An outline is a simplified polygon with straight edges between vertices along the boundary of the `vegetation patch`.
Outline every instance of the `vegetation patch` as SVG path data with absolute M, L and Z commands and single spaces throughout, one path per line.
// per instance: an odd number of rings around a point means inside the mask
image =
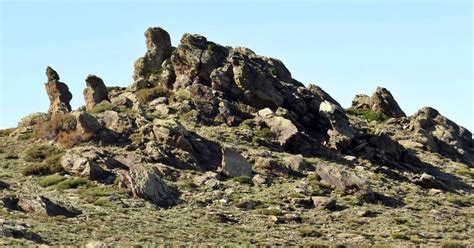
M 64 176 L 60 175 L 51 175 L 43 178 L 39 181 L 39 185 L 42 187 L 47 187 L 58 184 L 59 183 L 67 179 Z
M 393 233 L 392 235 L 391 233 L 391 237 L 392 239 L 405 240 L 409 240 L 410 238 L 404 234 L 400 233 Z
M 246 176 L 240 176 L 236 177 L 233 177 L 233 180 L 242 184 L 247 184 L 251 185 L 252 183 L 252 179 L 250 177 Z
M 81 187 L 81 186 L 86 187 L 91 185 L 91 181 L 87 180 L 89 179 L 79 178 L 71 178 L 60 182 L 55 186 L 59 189 L 73 189 Z
M 321 233 L 315 228 L 311 226 L 301 226 L 296 229 L 300 236 L 305 237 L 320 237 L 321 235 Z
M 351 115 L 356 116 L 363 119 L 370 121 L 376 121 L 381 123 L 386 121 L 390 118 L 389 117 L 382 113 L 376 112 L 370 109 L 350 109 L 352 108 L 348 109 L 347 108 L 346 112 Z
M 59 143 L 64 147 L 69 148 L 86 141 L 90 140 L 95 134 L 89 133 L 84 133 L 80 130 L 76 129 L 77 123 L 76 117 L 72 114 L 66 113 L 68 114 L 61 114 L 53 115 L 51 119 L 40 122 L 35 126 L 34 135 L 37 138 L 47 140 L 53 140 Z
M 64 151 L 54 146 L 50 145 L 34 145 L 26 150 L 23 159 L 28 162 L 32 163 L 23 168 L 22 174 L 26 176 L 33 175 L 47 175 L 56 173 L 62 171 L 62 167 L 60 163 L 60 160 L 64 153 Z
M 142 105 L 146 105 L 151 101 L 159 97 L 169 97 L 170 95 L 171 94 L 169 90 L 164 87 L 160 86 L 155 86 L 157 87 L 142 89 L 136 92 L 135 94 L 138 100 Z
M 108 110 L 118 111 L 120 110 L 118 107 L 111 103 L 107 101 L 102 101 L 102 102 L 98 104 L 91 109 L 87 111 L 86 112 L 90 114 L 96 114 L 104 112 Z

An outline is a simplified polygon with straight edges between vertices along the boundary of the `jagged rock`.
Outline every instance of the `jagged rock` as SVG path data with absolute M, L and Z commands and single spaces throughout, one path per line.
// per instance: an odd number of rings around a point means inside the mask
M 190 85 L 194 82 L 211 82 L 210 75 L 213 70 L 223 65 L 226 60 L 228 51 L 226 48 L 214 43 L 208 41 L 204 36 L 186 33 L 181 39 L 179 46 L 176 48 L 171 57 L 171 61 L 175 74 L 176 78 L 173 88 L 182 88 Z
M 140 77 L 141 78 L 139 78 L 127 87 L 127 90 L 131 92 L 134 92 L 151 87 L 151 85 L 149 81 L 145 79 Z
M 19 239 L 25 239 L 30 240 L 36 243 L 44 243 L 44 242 L 43 238 L 39 235 L 33 232 L 28 230 L 29 226 L 23 224 L 21 225 L 12 223 L 11 221 L 0 219 L 0 237 L 12 238 Z
M 314 167 L 306 161 L 302 155 L 300 154 L 296 155 L 290 155 L 285 158 L 285 161 L 292 170 L 299 172 L 310 170 L 314 170 Z
M 9 187 L 11 186 L 7 183 L 1 180 L 0 181 L 0 190 L 7 189 L 11 188 Z
M 382 87 L 377 87 L 376 91 L 375 91 L 371 97 L 362 94 L 356 95 L 352 103 L 352 108 L 357 109 L 370 109 L 376 112 L 382 113 L 389 117 L 398 118 L 402 117 L 406 117 L 406 115 L 399 106 L 390 92 L 386 89 Z
M 59 76 L 55 70 L 48 66 L 46 69 L 46 75 L 48 79 L 47 83 L 45 85 L 46 90 L 50 101 L 50 105 L 48 113 L 53 114 L 70 112 L 71 110 L 70 102 L 72 98 L 72 95 L 69 90 L 68 86 L 64 83 L 59 81 Z
M 370 185 L 368 181 L 345 169 L 328 164 L 318 164 L 316 167 L 316 172 L 320 178 L 336 188 L 342 190 L 348 194 L 352 194 L 356 193 L 367 197 L 367 199 L 372 197 L 373 193 Z
M 222 169 L 225 174 L 231 177 L 247 176 L 250 177 L 252 172 L 252 168 L 246 159 L 237 151 L 233 148 L 229 147 L 224 147 L 222 150 Z
M 135 81 L 141 78 L 153 82 L 158 82 L 159 80 L 162 64 L 166 59 L 170 58 L 173 48 L 171 45 L 171 40 L 169 34 L 163 29 L 159 27 L 151 27 L 146 30 L 145 34 L 147 51 L 144 56 L 138 59 L 135 63 L 135 68 L 133 77 Z
M 94 75 L 89 75 L 86 79 L 86 84 L 87 86 L 83 92 L 86 105 L 86 109 L 89 110 L 93 108 L 96 105 L 102 102 L 103 101 L 108 101 L 108 92 L 106 87 L 102 79 Z
M 102 152 L 92 147 L 77 147 L 68 150 L 62 157 L 60 162 L 65 171 L 70 174 L 76 176 L 85 177 L 91 180 L 95 180 L 103 182 L 107 182 L 112 183 L 115 177 L 112 170 L 118 168 L 123 169 L 127 167 L 117 161 L 109 157 Z
M 409 137 L 415 141 L 424 145 L 427 150 L 439 153 L 450 158 L 467 163 L 474 167 L 474 142 L 472 138 L 472 133 L 468 130 L 458 125 L 444 116 L 441 115 L 436 109 L 425 107 L 421 109 L 413 116 L 409 126 L 410 133 Z
M 206 172 L 202 175 L 195 177 L 193 181 L 194 181 L 195 184 L 199 186 L 204 184 L 209 180 L 213 179 L 220 180 L 220 178 L 219 174 L 216 173 L 211 171 L 207 171 L 209 172 Z
M 261 186 L 265 186 L 269 185 L 270 181 L 270 177 L 269 179 L 267 176 L 259 174 L 257 174 L 252 178 L 252 182 L 254 185 Z
M 140 197 L 150 201 L 160 207 L 168 207 L 173 206 L 179 203 L 179 192 L 175 189 L 167 185 L 152 169 L 144 167 L 143 165 L 133 164 L 129 165 L 130 170 L 126 171 L 122 170 L 117 173 L 120 175 L 120 182 L 121 186 L 128 189 L 133 196 Z

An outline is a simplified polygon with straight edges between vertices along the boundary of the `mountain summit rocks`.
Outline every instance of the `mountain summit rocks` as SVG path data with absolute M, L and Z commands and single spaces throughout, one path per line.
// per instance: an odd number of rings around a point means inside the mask
M 391 93 L 385 88 L 381 87 L 377 87 L 376 91 L 375 91 L 371 97 L 362 94 L 356 95 L 352 103 L 352 108 L 357 109 L 370 109 L 376 112 L 382 113 L 389 117 L 397 118 L 402 117 L 406 117 L 406 115 L 395 100 Z
M 87 86 L 84 91 L 84 97 L 86 104 L 86 109 L 89 110 L 93 108 L 96 105 L 105 100 L 108 100 L 108 94 L 107 89 L 102 79 L 94 75 L 89 75 L 86 79 L 86 84 Z
M 46 75 L 48 79 L 47 83 L 45 85 L 46 90 L 50 101 L 50 105 L 48 113 L 53 114 L 71 112 L 71 107 L 70 102 L 72 98 L 72 95 L 69 90 L 68 86 L 64 83 L 59 81 L 60 78 L 58 74 L 55 70 L 48 66 L 46 69 Z

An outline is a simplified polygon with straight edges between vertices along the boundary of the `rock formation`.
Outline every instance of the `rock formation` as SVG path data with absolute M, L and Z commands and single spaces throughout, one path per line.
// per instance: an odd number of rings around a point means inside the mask
M 160 74 L 163 62 L 170 57 L 174 47 L 171 46 L 171 40 L 169 35 L 164 29 L 157 27 L 148 28 L 145 33 L 146 41 L 146 45 L 147 51 L 144 56 L 138 59 L 135 63 L 134 80 L 144 79 L 153 82 L 158 82 L 160 78 Z
M 50 105 L 48 113 L 53 114 L 70 112 L 71 110 L 70 102 L 72 98 L 72 94 L 69 91 L 68 86 L 64 83 L 59 81 L 59 75 L 55 70 L 48 66 L 46 69 L 46 75 L 48 80 L 45 86 L 50 101 Z
M 401 109 L 390 92 L 386 89 L 378 86 L 376 90 L 371 97 L 362 94 L 356 95 L 352 103 L 352 109 L 370 109 L 376 112 L 382 113 L 389 117 L 397 118 L 402 117 L 406 117 L 406 115 Z
M 89 75 L 86 79 L 86 84 L 87 86 L 83 92 L 86 105 L 86 109 L 89 110 L 93 108 L 96 105 L 102 102 L 103 101 L 108 100 L 108 94 L 107 89 L 102 79 L 94 75 Z

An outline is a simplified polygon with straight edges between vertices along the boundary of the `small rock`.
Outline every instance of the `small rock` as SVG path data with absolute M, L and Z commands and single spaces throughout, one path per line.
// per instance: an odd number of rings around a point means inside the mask
M 336 207 L 336 200 L 330 197 L 320 196 L 312 196 L 311 199 L 315 207 L 323 209 L 332 210 Z
M 238 152 L 233 148 L 229 147 L 226 147 L 222 149 L 222 169 L 224 173 L 231 177 L 235 177 L 244 176 L 250 177 L 252 172 L 251 166 L 250 165 L 246 159 Z
M 284 159 L 286 160 L 285 161 L 292 170 L 299 172 L 303 171 L 314 170 L 314 167 L 306 161 L 302 155 L 300 154 L 296 155 L 290 155 Z

